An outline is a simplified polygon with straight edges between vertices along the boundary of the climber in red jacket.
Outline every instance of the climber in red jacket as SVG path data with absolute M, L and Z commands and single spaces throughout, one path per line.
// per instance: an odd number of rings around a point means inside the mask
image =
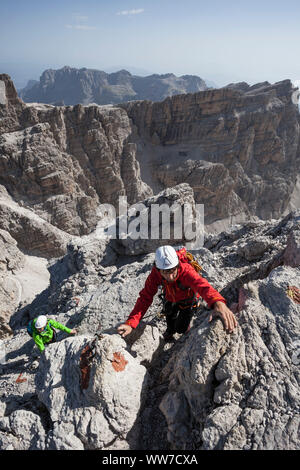
M 209 321 L 215 316 L 219 316 L 222 320 L 224 327 L 227 332 L 231 333 L 237 325 L 237 321 L 234 315 L 226 305 L 225 299 L 209 284 L 207 280 L 198 274 L 190 263 L 186 256 L 186 250 L 183 249 L 176 252 L 174 248 L 170 246 L 162 246 L 156 250 L 154 265 L 145 283 L 144 287 L 141 291 L 135 305 L 126 322 L 118 327 L 118 333 L 123 337 L 127 336 L 137 326 L 151 304 L 159 286 L 162 285 L 165 297 L 165 305 L 164 312 L 166 316 L 167 329 L 164 335 L 166 341 L 172 340 L 174 333 L 184 333 L 188 331 L 190 322 L 200 297 L 205 300 L 209 308 L 213 308 L 213 312 L 210 316 Z

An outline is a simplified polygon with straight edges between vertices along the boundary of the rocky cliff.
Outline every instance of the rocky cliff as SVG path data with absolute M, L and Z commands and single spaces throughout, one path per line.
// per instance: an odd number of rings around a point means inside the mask
M 52 106 L 27 106 L 18 97 L 13 85 L 8 76 L 0 74 L 0 83 L 4 84 L 3 102 L 0 106 L 0 185 L 4 186 L 13 200 L 21 206 L 31 210 L 35 214 L 50 224 L 67 233 L 82 235 L 94 229 L 99 219 L 97 209 L 100 203 L 117 204 L 119 195 L 127 195 L 129 205 L 153 193 L 151 189 L 141 181 L 138 164 L 135 158 L 135 145 L 127 141 L 131 131 L 129 119 L 125 111 L 119 108 L 93 106 L 89 107 L 78 106 L 57 108 Z
M 68 105 L 85 104 L 95 103 L 100 105 L 111 104 L 116 104 L 130 100 L 147 100 L 159 101 L 176 94 L 191 93 L 207 89 L 205 82 L 200 77 L 186 75 L 178 77 L 171 73 L 163 75 L 154 74 L 146 77 L 140 77 L 135 75 L 131 75 L 128 71 L 124 70 L 109 74 L 102 71 L 84 68 L 78 69 L 65 66 L 61 69 L 57 70 L 45 70 L 41 76 L 40 81 L 24 88 L 20 93 L 21 98 L 26 102 L 35 102 L 55 104 L 58 103 Z
M 155 190 L 185 182 L 193 188 L 196 202 L 205 204 L 205 216 L 206 224 L 210 225 L 221 219 L 234 220 L 247 220 L 252 214 L 264 219 L 271 217 L 279 217 L 289 206 L 291 196 L 296 186 L 299 169 L 299 113 L 295 98 L 296 91 L 290 81 L 286 80 L 272 85 L 265 83 L 252 86 L 239 84 L 236 88 L 231 87 L 169 98 L 161 103 L 144 102 L 123 104 L 133 124 L 134 133 L 132 137 L 138 146 L 137 159 L 140 163 L 142 179 Z
M 231 224 L 257 216 L 263 219 L 279 217 L 298 206 L 300 194 L 298 177 L 299 171 L 299 113 L 294 98 L 296 91 L 289 80 L 272 85 L 265 83 L 252 86 L 245 84 L 168 98 L 162 102 L 138 101 L 115 106 L 67 106 L 57 107 L 43 104 L 27 105 L 20 100 L 8 76 L 2 75 L 0 79 L 1 86 L 0 123 L 0 184 L 4 186 L 15 202 L 31 210 L 45 221 L 69 234 L 82 235 L 94 230 L 100 218 L 97 209 L 100 203 L 108 203 L 117 206 L 119 196 L 126 196 L 130 205 L 167 188 L 186 182 L 192 187 L 196 203 L 204 204 L 205 223 L 208 230 L 218 230 Z

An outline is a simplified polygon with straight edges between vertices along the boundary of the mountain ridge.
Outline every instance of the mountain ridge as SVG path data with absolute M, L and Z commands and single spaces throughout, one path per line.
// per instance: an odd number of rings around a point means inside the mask
M 107 73 L 101 70 L 84 68 L 79 69 L 65 66 L 60 69 L 48 69 L 43 72 L 40 78 L 39 82 L 33 82 L 31 87 L 28 83 L 26 87 L 19 91 L 20 97 L 26 102 L 41 102 L 49 104 L 53 104 L 62 103 L 66 105 L 85 104 L 93 103 L 101 105 L 110 104 L 115 104 L 132 100 L 145 100 L 160 101 L 175 94 L 179 94 L 206 90 L 207 87 L 203 79 L 194 75 L 184 75 L 180 77 L 176 77 L 173 73 L 161 74 L 153 74 L 143 77 L 132 74 L 123 68 L 117 72 Z

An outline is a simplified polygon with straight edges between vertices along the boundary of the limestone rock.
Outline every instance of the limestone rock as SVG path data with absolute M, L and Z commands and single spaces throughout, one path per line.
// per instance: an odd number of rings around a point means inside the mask
M 288 238 L 287 245 L 283 256 L 284 264 L 289 266 L 296 267 L 300 265 L 300 231 L 299 229 L 291 232 Z
M 128 317 L 153 265 L 154 252 L 148 252 L 149 247 L 130 245 L 131 252 L 117 250 L 111 241 L 97 238 L 97 231 L 85 236 L 70 238 L 60 230 L 65 246 L 62 257 L 49 260 L 49 285 L 24 307 L 18 305 L 8 321 L 14 334 L 0 339 L 0 449 L 59 449 L 64 450 L 138 449 L 165 450 L 278 449 L 293 450 L 299 446 L 299 327 L 300 277 L 297 263 L 298 251 L 299 211 L 294 211 L 280 220 L 273 219 L 265 221 L 257 219 L 233 226 L 216 234 L 205 232 L 204 245 L 193 253 L 203 268 L 202 274 L 225 298 L 238 319 L 238 327 L 231 336 L 226 333 L 219 318 L 208 323 L 209 312 L 204 300 L 192 321 L 190 331 L 184 335 L 177 335 L 170 345 L 162 341 L 162 334 L 166 328 L 165 319 L 158 316 L 161 311 L 160 289 L 140 325 L 124 340 L 117 334 L 116 327 Z M 28 256 L 17 251 L 28 242 L 21 235 L 23 225 L 27 236 L 47 250 L 44 238 L 35 235 L 43 223 L 56 250 L 61 249 L 59 235 L 42 216 L 13 198 L 0 184 L 1 207 L 6 208 L 0 240 L 2 251 L 2 272 L 16 276 L 19 263 L 25 270 Z M 25 329 L 27 321 L 42 312 L 71 327 L 76 327 L 78 335 L 70 337 L 59 331 L 57 343 L 47 345 L 42 357 Z M 188 184 L 181 184 L 145 201 L 177 201 L 194 203 L 193 192 Z M 20 115 L 11 115 L 5 126 L 19 125 Z M 39 113 L 51 112 L 42 105 Z M 279 101 L 285 99 L 283 86 Z M 77 113 L 85 112 L 78 107 Z
M 17 247 L 17 242 L 11 237 L 9 233 L 5 231 L 0 229 L 0 273 L 5 273 L 8 271 L 13 271 L 21 268 L 24 264 L 24 256 Z
M 0 229 L 0 305 L 0 338 L 13 334 L 13 324 L 11 324 L 11 319 L 18 310 L 22 308 L 26 309 L 26 305 L 31 305 L 33 301 L 43 290 L 48 288 L 50 277 L 47 267 L 47 259 L 42 257 L 25 255 L 19 248 L 16 240 L 12 238 L 8 232 Z
M 147 377 L 146 369 L 137 362 L 125 349 L 125 342 L 117 335 L 104 335 L 102 339 L 98 341 L 91 351 L 87 350 L 91 344 L 93 338 L 81 336 L 77 338 L 71 338 L 47 348 L 46 353 L 40 365 L 36 379 L 39 399 L 45 404 L 55 425 L 49 441 L 49 448 L 62 449 L 80 449 L 84 448 L 95 449 L 107 448 L 116 439 L 125 440 L 130 430 L 133 441 L 137 439 L 138 434 L 134 434 L 133 429 L 143 398 Z M 89 362 L 84 356 L 87 351 L 93 355 Z
M 244 245 L 239 246 L 237 253 L 248 261 L 253 261 L 253 260 L 261 258 L 265 251 L 270 248 L 270 241 L 262 237 L 259 239 L 251 240 L 251 242 Z
M 287 386 L 293 396 L 299 380 L 295 366 L 298 364 L 297 333 L 299 326 L 297 315 L 297 304 L 287 296 L 286 285 L 299 285 L 298 273 L 296 269 L 280 267 L 287 240 L 297 226 L 297 214 L 292 214 L 279 222 L 251 223 L 245 226 L 238 226 L 233 230 L 207 239 L 211 244 L 211 252 L 206 247 L 198 251 L 198 258 L 204 269 L 203 275 L 230 300 L 235 289 L 240 293 L 237 313 L 239 320 L 238 330 L 230 337 L 224 333 L 221 323 L 218 319 L 209 327 L 206 315 L 196 320 L 189 335 L 178 342 L 171 356 L 162 345 L 160 324 L 153 315 L 160 307 L 156 304 L 152 306 L 145 325 L 139 327 L 128 340 L 133 356 L 152 370 L 153 375 L 157 366 L 166 360 L 165 355 L 170 358 L 162 372 L 162 382 L 169 382 L 169 388 L 163 399 L 160 382 L 149 393 L 149 402 L 141 415 L 145 435 L 150 436 L 149 420 L 160 419 L 160 430 L 157 439 L 151 437 L 151 445 L 158 446 L 164 426 L 162 417 L 157 417 L 151 408 L 160 395 L 161 408 L 167 422 L 169 445 L 175 449 L 214 448 L 234 449 L 259 448 L 296 448 L 297 418 L 290 421 L 288 417 L 299 413 L 298 400 L 288 402 L 281 392 L 274 392 L 276 377 L 272 377 L 272 370 L 283 371 L 279 378 L 281 387 Z M 96 329 L 95 312 L 101 312 L 102 328 L 107 328 L 119 319 L 114 312 L 117 304 L 124 313 L 124 320 L 132 307 L 150 269 L 153 259 L 153 253 L 139 263 L 135 262 L 113 271 L 113 283 L 109 282 L 110 267 L 98 277 L 99 288 L 95 288 L 90 297 L 82 295 L 83 313 L 80 328 L 91 332 Z M 271 249 L 256 254 L 255 260 L 246 264 L 237 253 L 240 246 L 247 246 L 262 236 Z M 261 444 L 251 438 L 254 428 L 260 434 L 265 429 L 266 435 Z M 280 411 L 276 422 L 281 430 L 279 435 L 275 423 L 270 418 L 278 405 Z M 284 372 L 291 369 L 295 375 L 295 380 Z M 269 308 L 276 305 L 276 319 Z M 109 321 L 105 316 L 105 311 L 111 312 L 112 316 Z M 264 388 L 265 383 L 270 383 L 270 388 Z M 154 322 L 158 329 L 147 322 Z
M 298 445 L 297 433 L 299 432 L 300 418 L 299 398 L 297 391 L 299 380 L 299 371 L 292 352 L 300 326 L 297 304 L 286 295 L 285 287 L 287 282 L 299 285 L 299 272 L 288 267 L 277 267 L 263 280 L 253 282 L 250 289 L 246 288 L 247 300 L 238 317 L 239 325 L 236 331 L 230 336 L 225 335 L 218 320 L 213 327 L 208 327 L 205 317 L 187 340 L 183 349 L 172 362 L 173 370 L 170 376 L 169 391 L 161 403 L 161 408 L 168 422 L 169 439 L 173 448 L 180 449 L 185 445 L 190 449 L 197 444 L 190 438 L 195 430 L 200 433 L 199 442 L 202 449 L 296 449 Z
M 143 201 L 130 207 L 128 212 L 128 216 L 119 217 L 117 221 L 117 234 L 119 231 L 119 237 L 111 242 L 111 247 L 120 254 L 129 255 L 136 255 L 154 252 L 156 248 L 165 243 L 165 239 L 170 240 L 170 243 L 178 245 L 188 243 L 192 243 L 196 237 L 196 230 L 200 231 L 203 227 L 193 227 L 192 225 L 196 220 L 196 211 L 193 192 L 191 188 L 188 184 L 182 184 L 162 191 L 157 195 Z M 124 225 L 126 228 L 123 235 L 122 228 Z M 162 215 L 159 215 L 160 210 Z
M 0 448 L 4 450 L 9 447 L 14 450 L 43 450 L 45 447 L 45 432 L 39 416 L 27 410 L 16 410 L 8 417 L 0 418 Z M 3 429 L 7 433 L 3 434 Z
M 122 107 L 126 110 L 135 127 L 134 141 L 138 147 L 137 158 L 141 166 L 141 173 L 145 182 L 157 191 L 163 187 L 188 182 L 193 189 L 196 203 L 205 203 L 205 223 L 211 225 L 212 230 L 219 219 L 227 223 L 234 219 L 237 223 L 249 220 L 250 215 L 256 215 L 263 219 L 280 217 L 288 205 L 294 189 L 298 172 L 299 149 L 299 112 L 292 98 L 295 91 L 289 79 L 272 85 L 266 82 L 258 86 L 228 87 L 168 98 L 162 102 L 154 103 L 148 101 L 124 103 Z
M 33 103 L 27 105 L 20 100 L 9 77 L 3 73 L 0 77 L 1 87 L 0 122 L 0 183 L 5 186 L 16 203 L 33 211 L 49 223 L 70 234 L 82 236 L 91 233 L 102 219 L 99 209 L 99 204 L 109 204 L 115 207 L 117 214 L 119 198 L 126 196 L 129 204 L 134 204 L 171 187 L 185 183 L 192 187 L 196 204 L 204 204 L 205 224 L 210 231 L 218 230 L 234 223 L 246 222 L 253 217 L 268 218 L 279 218 L 297 198 L 298 186 L 297 181 L 299 154 L 299 112 L 292 98 L 295 91 L 289 79 L 271 85 L 266 82 L 251 87 L 245 84 L 169 97 L 161 102 L 133 101 L 115 106 L 56 106 Z M 77 73 L 68 68 L 63 72 L 69 75 L 88 74 L 87 69 Z M 46 81 L 53 84 L 54 75 L 51 71 Z M 120 80 L 127 83 L 128 75 L 122 73 Z
M 0 195 L 0 227 L 11 235 L 16 241 L 20 249 L 30 254 L 49 258 L 62 256 L 66 251 L 67 243 L 71 240 L 71 236 L 67 233 L 59 229 L 51 224 L 31 210 L 21 206 L 16 203 L 10 198 L 2 198 Z
M 0 230 L 0 306 L 0 338 L 13 333 L 9 325 L 9 320 L 18 305 L 20 292 L 19 291 L 19 285 L 14 275 L 14 273 L 22 268 L 25 263 L 25 256 L 20 251 L 17 246 L 17 242 L 4 230 Z
M 70 234 L 77 235 L 89 234 L 95 228 L 99 220 L 98 207 L 100 203 L 118 205 L 119 196 L 127 196 L 130 204 L 152 194 L 151 189 L 141 180 L 139 166 L 135 158 L 136 147 L 127 140 L 131 132 L 129 118 L 123 109 L 106 106 L 101 107 L 97 106 L 85 107 L 79 105 L 72 107 L 58 107 L 43 105 L 25 105 L 17 96 L 13 84 L 7 75 L 0 75 L 0 80 L 4 85 L 5 100 L 6 104 L 1 106 L 0 141 L 0 184 L 4 185 L 15 202 L 38 215 L 47 222 Z

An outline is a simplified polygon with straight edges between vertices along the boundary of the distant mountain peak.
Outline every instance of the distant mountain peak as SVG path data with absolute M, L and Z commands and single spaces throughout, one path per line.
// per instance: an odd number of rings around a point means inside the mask
M 66 65 L 61 68 L 56 70 L 50 69 L 45 70 L 40 77 L 40 81 L 28 85 L 20 91 L 20 97 L 26 102 L 39 102 L 51 104 L 59 102 L 63 102 L 67 105 L 84 104 L 95 103 L 100 105 L 111 104 L 116 104 L 128 101 L 139 100 L 161 101 L 166 98 L 178 94 L 193 93 L 206 90 L 207 86 L 204 80 L 197 76 L 187 75 L 177 77 L 172 73 L 160 74 L 154 74 L 144 77 L 132 74 L 124 68 L 114 72 L 108 73 L 100 70 L 85 68 L 78 69 Z

